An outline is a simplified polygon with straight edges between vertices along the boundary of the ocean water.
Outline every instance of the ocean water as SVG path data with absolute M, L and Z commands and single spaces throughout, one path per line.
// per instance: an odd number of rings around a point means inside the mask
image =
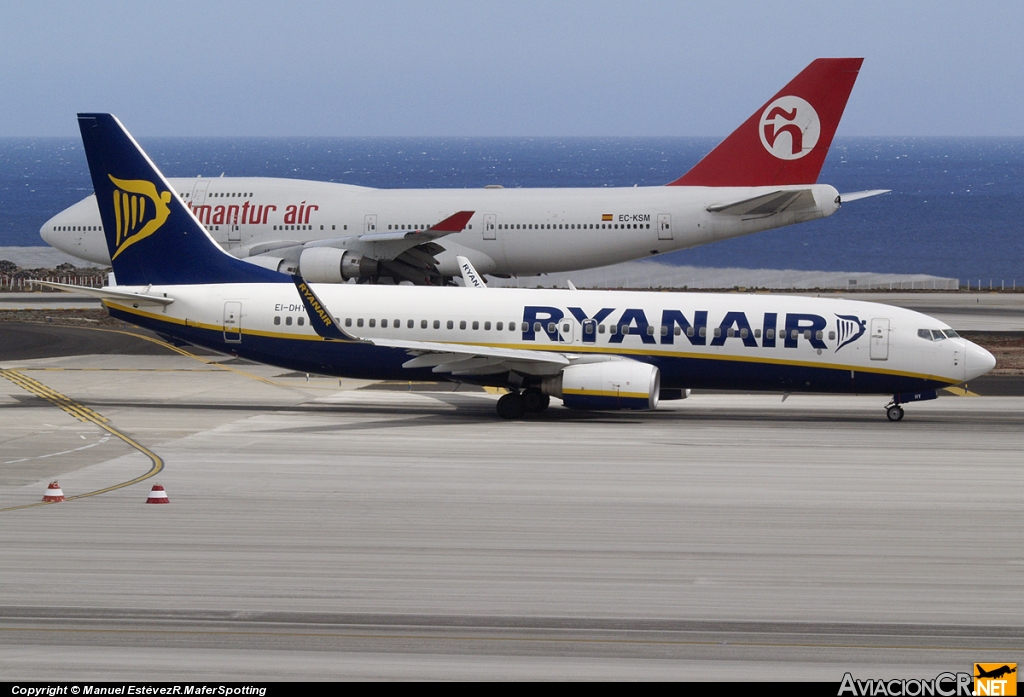
M 893 193 L 848 204 L 833 217 L 661 256 L 658 261 L 680 265 L 937 275 L 981 282 L 1024 281 L 1024 138 L 847 138 L 835 140 L 819 180 L 846 192 L 877 188 L 893 189 Z M 139 141 L 167 176 L 270 176 L 323 180 L 386 188 L 459 188 L 501 184 L 507 187 L 584 187 L 661 185 L 681 175 L 718 143 L 714 138 L 152 138 Z M 43 246 L 38 230 L 49 217 L 92 192 L 81 142 L 74 138 L 0 139 L 0 246 Z

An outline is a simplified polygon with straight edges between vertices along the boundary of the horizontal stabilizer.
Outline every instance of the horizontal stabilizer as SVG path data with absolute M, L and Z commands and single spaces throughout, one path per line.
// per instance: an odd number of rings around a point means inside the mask
M 165 306 L 174 302 L 173 298 L 168 297 L 164 294 L 159 296 L 141 293 L 135 293 L 126 291 L 114 290 L 108 287 L 99 288 L 33 280 L 35 284 L 53 288 L 68 292 L 77 293 L 102 299 L 126 301 L 141 305 L 160 305 Z
M 798 190 L 790 190 L 776 191 L 750 198 L 729 202 L 711 205 L 705 209 L 710 212 L 749 217 L 760 217 L 773 215 L 788 209 L 812 208 L 816 205 L 812 191 L 808 188 Z
M 840 202 L 845 203 L 850 202 L 891 192 L 891 190 L 885 189 L 876 189 L 874 190 L 869 190 L 840 194 Z

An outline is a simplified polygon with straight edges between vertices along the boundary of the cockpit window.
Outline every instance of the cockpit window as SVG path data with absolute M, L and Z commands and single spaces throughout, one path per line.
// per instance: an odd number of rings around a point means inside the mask
M 919 337 L 931 341 L 941 341 L 948 337 L 951 338 L 958 338 L 958 335 L 952 330 L 939 330 L 919 329 L 917 333 Z

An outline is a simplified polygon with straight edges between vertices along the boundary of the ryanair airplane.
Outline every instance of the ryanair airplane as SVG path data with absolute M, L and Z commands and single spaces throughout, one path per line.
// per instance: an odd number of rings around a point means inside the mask
M 936 397 L 936 389 L 967 381 L 994 368 L 994 356 L 935 319 L 913 311 L 858 301 L 758 295 L 515 289 L 486 288 L 467 259 L 460 259 L 467 283 L 465 289 L 363 284 L 318 284 L 242 261 L 224 252 L 118 120 L 110 114 L 80 114 L 79 121 L 117 285 L 100 290 L 49 284 L 102 297 L 112 316 L 177 340 L 292 370 L 375 380 L 449 380 L 510 389 L 497 403 L 498 415 L 510 419 L 547 408 L 551 396 L 576 409 L 654 409 L 661 399 L 681 399 L 693 388 L 832 393 L 882 393 L 893 397 L 887 408 L 891 421 L 903 418 L 903 403 Z M 447 224 L 459 228 L 473 213 L 454 215 Z
M 465 256 L 479 272 L 505 278 L 604 266 L 829 216 L 843 203 L 873 195 L 881 190 L 839 194 L 834 187 L 816 182 L 861 65 L 861 58 L 817 59 L 759 109 L 731 135 L 686 174 L 665 186 L 590 188 L 377 189 L 336 183 L 264 178 L 170 179 L 181 200 L 220 245 L 239 258 L 276 271 L 299 274 L 312 283 L 343 283 L 351 279 L 373 282 L 383 279 L 441 286 L 460 274 L 456 257 Z M 102 264 L 111 263 L 95 195 L 54 216 L 40 229 L 43 240 L 64 252 Z M 464 226 L 454 229 L 434 224 L 461 210 L 474 211 Z

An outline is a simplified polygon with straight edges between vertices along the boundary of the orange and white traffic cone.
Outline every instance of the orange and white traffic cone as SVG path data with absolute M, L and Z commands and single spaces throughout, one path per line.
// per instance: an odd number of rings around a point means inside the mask
M 49 484 L 46 493 L 42 499 L 43 502 L 61 502 L 65 501 L 65 497 L 57 481 L 55 480 Z
M 170 502 L 164 488 L 162 485 L 157 484 L 153 486 L 147 498 L 146 503 L 149 504 L 166 504 Z

